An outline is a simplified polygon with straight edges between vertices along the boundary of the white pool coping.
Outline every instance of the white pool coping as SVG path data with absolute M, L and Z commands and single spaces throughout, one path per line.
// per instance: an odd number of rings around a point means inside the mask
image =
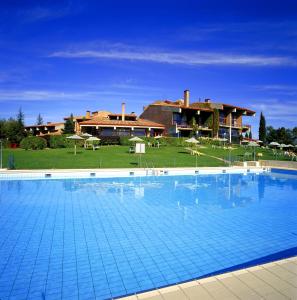
M 149 168 L 143 169 L 141 168 L 118 169 L 64 169 L 26 170 L 0 170 L 0 180 L 16 180 L 49 179 L 63 179 L 70 178 L 68 179 L 83 178 L 104 178 L 127 177 L 159 176 L 197 175 L 218 174 L 237 174 L 258 173 L 269 172 L 271 168 L 255 167 L 239 167 L 212 167 L 190 168 Z

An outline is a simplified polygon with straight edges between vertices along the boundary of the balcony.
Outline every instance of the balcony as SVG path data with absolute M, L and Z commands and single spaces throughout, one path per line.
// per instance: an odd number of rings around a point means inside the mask
M 230 125 L 230 121 L 226 118 L 221 119 L 219 121 L 219 125 L 222 126 L 229 127 Z M 241 128 L 245 125 L 243 125 L 239 122 L 236 121 L 238 120 L 232 120 L 231 127 L 240 128 Z
M 184 122 L 175 122 L 174 120 L 173 125 L 176 125 L 179 130 L 193 130 L 193 126 L 190 125 Z M 197 124 L 199 132 L 200 131 L 204 130 L 208 131 L 211 131 L 212 129 L 207 126 L 203 124 Z

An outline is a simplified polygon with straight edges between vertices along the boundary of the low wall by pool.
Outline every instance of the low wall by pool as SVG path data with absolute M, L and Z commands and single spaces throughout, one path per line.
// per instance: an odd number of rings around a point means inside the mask
M 166 176 L 187 175 L 220 174 L 227 173 L 231 174 L 250 173 L 248 172 L 255 173 L 266 172 L 270 170 L 269 168 L 250 167 L 246 168 L 240 167 L 222 167 L 220 168 L 165 168 L 143 169 L 99 169 L 77 170 L 21 170 L 5 170 L 0 171 L 0 180 L 11 180 L 52 179 L 75 178 L 107 178 L 120 177 L 143 176 Z
M 261 160 L 260 163 L 262 167 L 278 168 L 287 169 L 296 169 L 297 171 L 297 162 L 293 161 L 287 161 L 269 160 Z

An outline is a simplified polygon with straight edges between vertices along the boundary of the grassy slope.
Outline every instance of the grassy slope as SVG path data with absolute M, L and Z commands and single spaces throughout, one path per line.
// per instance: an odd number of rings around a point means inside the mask
M 55 168 L 59 169 L 64 168 L 120 168 L 139 167 L 138 163 L 139 159 L 139 155 L 129 154 L 128 151 L 129 147 L 125 146 L 104 146 L 96 151 L 80 149 L 75 157 L 72 149 L 50 149 L 33 151 L 18 149 L 14 150 L 5 148 L 3 162 L 5 168 L 9 152 L 14 154 L 16 169 L 50 169 Z M 195 167 L 195 157 L 188 154 L 183 147 L 166 146 L 159 149 L 155 148 L 146 148 L 147 153 L 142 156 L 142 162 L 141 167 L 180 167 L 184 166 L 191 167 Z M 201 156 L 197 158 L 197 165 L 201 167 L 206 166 L 223 166 L 223 162 L 207 156 Z M 222 149 L 214 149 L 208 147 L 198 150 L 204 153 L 223 158 L 227 158 L 229 151 Z M 231 151 L 231 154 L 238 156 L 242 160 L 244 152 L 251 152 L 250 149 L 239 148 Z M 264 155 L 263 159 L 273 159 L 272 151 L 268 150 L 257 149 L 258 152 L 262 152 Z
M 14 153 L 16 168 L 19 169 L 66 168 L 100 168 L 125 168 L 138 167 L 139 156 L 134 154 L 129 154 L 128 151 L 129 147 L 123 146 L 105 146 L 96 151 L 80 149 L 75 157 L 72 150 L 73 149 L 52 149 L 32 151 L 19 149 L 13 150 L 8 149 L 4 150 L 4 157 L 3 162 L 5 167 L 7 163 L 8 153 Z M 146 154 L 142 155 L 142 168 L 147 166 L 151 167 L 164 167 L 195 166 L 195 157 L 185 153 L 183 148 L 179 147 L 164 147 L 159 149 L 152 148 L 147 150 Z M 198 166 L 219 166 L 224 164 L 218 160 L 205 157 L 197 157 Z

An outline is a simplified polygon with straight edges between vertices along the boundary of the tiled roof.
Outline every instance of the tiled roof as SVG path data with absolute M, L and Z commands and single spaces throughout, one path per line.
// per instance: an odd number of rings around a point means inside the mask
M 85 121 L 78 123 L 81 125 L 92 125 L 111 126 L 118 126 L 137 127 L 153 127 L 164 128 L 164 125 L 144 119 L 138 119 L 134 121 L 130 121 L 124 120 L 126 121 L 118 120 L 112 120 L 100 118 L 94 118 L 91 120 Z
M 210 103 L 204 102 L 197 102 L 191 103 L 188 108 L 185 106 L 182 100 L 173 101 L 167 100 L 159 100 L 149 105 L 161 106 L 165 106 L 176 107 L 186 109 L 194 109 L 204 111 L 208 111 L 212 112 L 215 107 L 211 106 L 219 105 L 223 108 L 225 107 L 236 108 L 239 110 L 245 111 L 250 114 L 254 114 L 256 112 L 255 111 L 233 105 L 220 103 L 214 102 L 208 102 Z
M 255 112 L 255 111 L 248 109 L 232 105 L 228 104 L 222 104 L 225 108 L 225 106 L 228 107 L 235 108 L 240 110 L 247 111 L 249 113 L 250 113 L 254 114 Z
M 24 127 L 27 128 L 32 128 L 37 127 L 35 128 L 40 127 L 46 127 L 57 126 L 65 124 L 63 123 L 65 122 L 60 122 L 58 123 L 52 123 L 37 125 L 29 125 Z
M 120 113 L 110 113 L 109 116 L 118 116 L 119 117 L 123 115 Z M 135 113 L 131 113 L 129 114 L 124 114 L 125 116 L 130 117 L 136 117 L 136 114 Z
M 161 106 L 165 106 L 181 108 L 185 109 L 189 109 L 205 111 L 213 111 L 213 109 L 205 107 L 204 103 L 200 103 L 198 102 L 190 104 L 187 108 L 184 104 L 183 101 L 179 100 L 174 102 L 169 100 L 165 100 L 163 101 L 156 101 L 152 104 L 150 105 Z

